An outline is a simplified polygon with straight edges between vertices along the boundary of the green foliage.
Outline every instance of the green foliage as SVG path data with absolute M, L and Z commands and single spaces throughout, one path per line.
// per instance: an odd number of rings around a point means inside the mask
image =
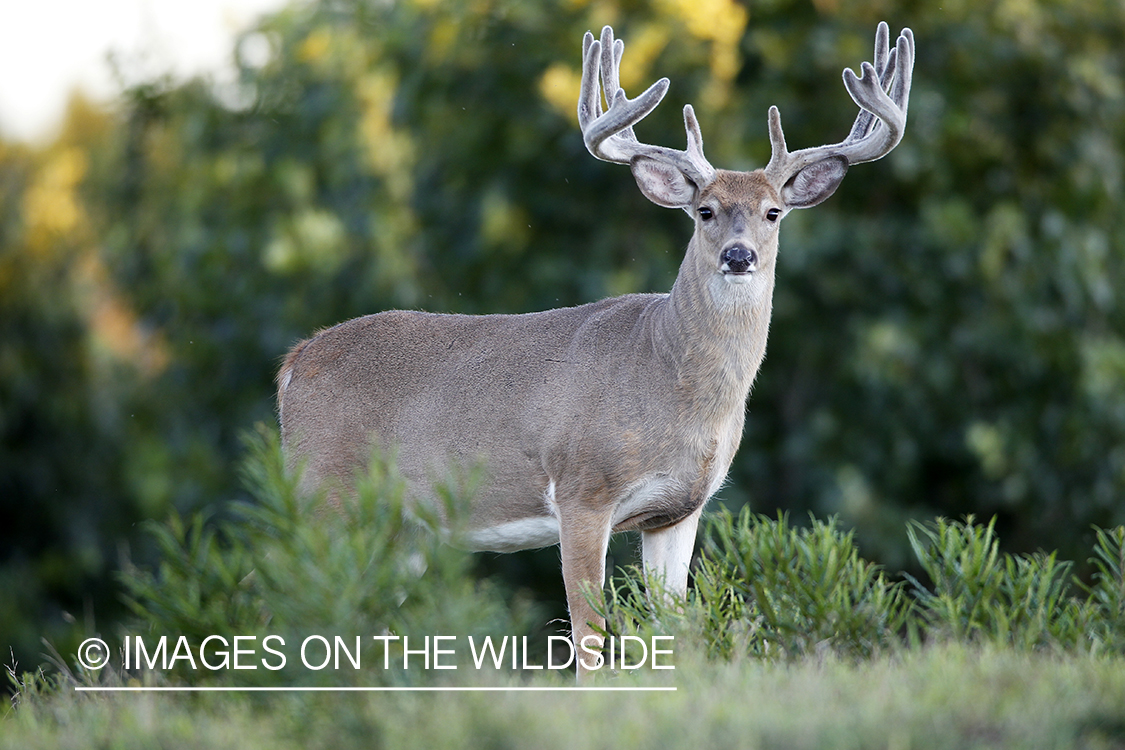
M 606 611 L 616 632 L 651 634 L 665 629 L 680 634 L 680 640 L 720 661 L 746 656 L 792 660 L 829 653 L 844 659 L 859 659 L 925 642 L 953 642 L 1034 651 L 1125 654 L 1125 594 L 1125 527 L 1096 531 L 1095 573 L 1089 585 L 1071 575 L 1072 563 L 1059 561 L 1055 552 L 1015 555 L 1000 552 L 993 521 L 983 527 L 970 517 L 962 523 L 941 519 L 928 524 L 911 524 L 907 533 L 928 584 L 906 573 L 912 589 L 888 580 L 879 567 L 860 557 L 852 534 L 839 531 L 834 518 L 825 523 L 812 518 L 809 528 L 792 528 L 784 514 L 775 520 L 742 510 L 736 518 L 726 511 L 712 515 L 692 586 L 684 600 L 666 595 L 659 581 L 645 581 L 638 570 L 616 581 L 608 593 Z
M 324 498 L 306 498 L 298 492 L 296 478 L 285 470 L 275 430 L 259 429 L 243 469 L 255 502 L 236 506 L 232 518 L 219 523 L 198 512 L 188 524 L 175 515 L 165 524 L 149 524 L 162 553 L 156 571 L 131 566 L 120 576 L 139 627 L 132 632 L 175 639 L 184 635 L 194 648 L 210 635 L 263 637 L 280 634 L 289 645 L 312 635 L 352 638 L 387 634 L 418 635 L 455 633 L 458 637 L 527 633 L 527 609 L 518 601 L 509 603 L 492 584 L 473 580 L 470 556 L 447 545 L 433 519 L 405 508 L 402 483 L 385 462 L 376 461 L 359 483 L 355 500 L 326 509 Z M 215 681 L 307 682 L 317 673 L 298 669 L 293 658 L 280 672 L 215 672 Z M 381 659 L 369 659 L 378 665 L 353 678 L 365 684 L 404 683 L 433 676 L 433 671 L 401 669 L 401 659 L 389 661 L 396 668 L 385 672 Z M 448 506 L 441 511 L 446 518 L 457 513 L 459 502 L 448 492 Z M 178 678 L 198 682 L 200 675 L 179 664 Z
M 657 580 L 649 582 L 654 594 L 646 595 L 633 576 L 612 589 L 610 612 L 618 618 L 617 627 L 632 630 L 651 618 L 660 627 L 677 623 L 691 634 L 680 640 L 702 643 L 713 658 L 729 659 L 740 653 L 790 660 L 828 651 L 847 658 L 865 658 L 897 642 L 913 608 L 900 583 L 890 583 L 878 566 L 860 558 L 852 533 L 840 531 L 834 518 L 825 523 L 812 518 L 809 528 L 792 527 L 784 515 L 774 520 L 742 510 L 736 518 L 725 510 L 709 518 L 703 554 L 686 601 L 668 600 Z
M 676 693 L 460 693 L 424 694 L 249 696 L 228 693 L 199 695 L 77 695 L 69 689 L 31 693 L 0 724 L 0 748 L 213 748 L 341 750 L 353 747 L 509 749 L 640 747 L 681 748 L 706 747 L 787 748 L 793 750 L 906 747 L 918 750 L 1116 748 L 1125 740 L 1125 659 L 1019 653 L 949 644 L 860 662 L 808 659 L 783 664 L 753 660 L 721 665 L 698 659 L 679 659 L 670 680 Z
M 896 637 L 911 609 L 900 584 L 889 583 L 879 567 L 862 559 L 854 543 L 854 533 L 840 531 L 835 518 L 825 522 L 813 519 L 809 528 L 793 528 L 783 514 L 775 522 L 744 509 L 735 518 L 725 511 L 713 517 L 696 580 L 703 579 L 702 591 L 730 590 L 744 608 L 758 618 L 758 628 L 763 650 L 776 649 L 784 659 L 813 653 L 818 647 L 827 647 L 843 655 L 866 656 Z
M 914 588 L 925 627 L 931 635 L 969 641 L 984 640 L 1026 649 L 1039 647 L 1078 648 L 1086 646 L 1093 613 L 1088 604 L 1071 597 L 1071 562 L 1058 562 L 1056 553 L 1023 555 L 999 554 L 999 542 L 994 533 L 995 518 L 983 528 L 970 517 L 962 524 L 941 519 L 926 525 L 914 523 L 908 530 L 910 542 L 921 565 L 932 582 L 933 591 L 916 582 Z
M 1093 584 L 1089 586 L 1080 582 L 1081 587 L 1089 594 L 1089 604 L 1094 611 L 1096 619 L 1090 637 L 1096 641 L 1100 641 L 1117 653 L 1125 652 L 1125 526 L 1109 530 L 1095 529 L 1096 535 L 1095 556 L 1090 562 L 1094 565 Z
M 160 556 L 159 568 L 154 572 L 130 566 L 121 573 L 121 581 L 127 592 L 127 603 L 131 610 L 147 624 L 147 630 L 167 634 L 196 636 L 198 641 L 212 633 L 238 630 L 254 622 L 253 597 L 243 580 L 253 569 L 252 555 L 244 546 L 222 540 L 214 527 L 206 523 L 206 513 L 198 512 L 188 524 L 176 513 L 164 524 L 153 522 L 146 524 L 156 541 Z
M 675 693 L 380 694 L 377 698 L 304 693 L 260 700 L 233 692 L 192 696 L 76 694 L 73 689 L 86 676 L 8 673 L 16 693 L 13 710 L 0 718 L 0 747 L 228 747 L 232 736 L 249 748 L 386 746 L 397 747 L 603 747 L 611 745 L 790 747 L 1037 748 L 1114 747 L 1125 738 L 1125 669 L 1120 614 L 1125 581 L 1125 527 L 1096 533 L 1097 573 L 1087 587 L 1087 626 L 1100 645 L 1076 641 L 1057 625 L 1073 594 L 1059 583 L 1067 566 L 1049 556 L 1007 557 L 998 551 L 992 523 L 938 521 L 909 531 L 934 590 L 914 584 L 918 604 L 906 605 L 907 592 L 858 556 L 852 537 L 830 521 L 802 527 L 745 512 L 717 514 L 707 526 L 709 541 L 687 600 L 668 601 L 658 582 L 625 577 L 610 591 L 608 611 L 614 631 L 645 634 L 676 632 L 675 671 L 622 673 L 596 686 L 677 688 Z M 269 619 L 270 630 L 316 622 L 333 628 L 422 623 L 422 627 L 509 628 L 493 595 L 472 581 L 462 559 L 427 532 L 414 537 L 392 474 L 377 467 L 361 492 L 355 517 L 345 511 L 312 524 L 280 460 L 273 431 L 262 431 L 244 468 L 259 505 L 210 533 L 214 520 L 155 526 L 166 562 L 155 575 L 133 570 L 126 574 L 140 617 L 155 629 L 212 627 L 210 601 L 233 607 L 229 621 L 251 629 Z M 225 687 L 283 683 L 292 675 L 243 673 L 235 680 L 213 679 Z M 404 673 L 380 675 L 378 670 L 355 676 L 356 685 L 413 684 Z M 1029 613 L 1001 622 L 996 609 L 1017 600 Z M 416 551 L 430 564 L 425 577 L 403 572 Z M 538 689 L 560 686 L 538 671 L 520 682 Z M 385 523 L 368 534 L 356 534 L 354 521 Z M 338 673 L 323 680 L 325 686 L 353 685 Z M 256 567 L 252 579 L 238 578 L 251 559 Z M 909 629 L 928 642 L 899 637 Z M 327 584 L 330 596 L 306 589 Z

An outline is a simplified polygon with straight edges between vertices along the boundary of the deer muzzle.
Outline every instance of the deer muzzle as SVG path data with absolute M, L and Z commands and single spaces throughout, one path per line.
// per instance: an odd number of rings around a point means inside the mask
M 758 254 L 753 248 L 749 248 L 739 242 L 729 246 L 723 250 L 720 257 L 721 265 L 720 270 L 725 274 L 732 274 L 741 275 L 755 272 L 758 267 Z

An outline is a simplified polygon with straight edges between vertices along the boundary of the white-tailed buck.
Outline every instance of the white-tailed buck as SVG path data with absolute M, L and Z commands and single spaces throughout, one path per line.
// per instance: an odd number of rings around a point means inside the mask
M 559 544 L 574 641 L 601 644 L 593 628 L 605 626 L 583 595 L 583 588 L 602 586 L 607 545 L 612 532 L 636 529 L 642 533 L 644 567 L 675 593 L 685 592 L 698 521 L 706 500 L 722 485 L 742 435 L 747 395 L 765 353 L 777 259 L 779 223 L 790 209 L 813 207 L 834 193 L 849 165 L 882 158 L 898 144 L 904 132 L 914 53 L 913 33 L 905 28 L 892 48 L 886 23 L 877 29 L 873 64 L 843 71 L 843 84 L 861 110 L 848 136 L 838 144 L 788 152 L 777 107 L 770 107 L 768 123 L 773 155 L 765 168 L 746 173 L 714 169 L 704 157 L 700 128 L 690 104 L 683 109 L 688 147 L 683 151 L 638 142 L 632 127 L 658 105 L 670 85 L 665 78 L 631 101 L 617 83 L 623 45 L 606 26 L 599 41 L 586 33 L 578 116 L 587 149 L 601 160 L 629 165 L 641 191 L 659 206 L 684 209 L 694 218 L 694 231 L 671 293 L 626 295 L 575 307 L 528 314 L 472 316 L 391 310 L 338 324 L 295 346 L 278 375 L 281 433 L 293 466 L 303 466 L 305 487 L 346 486 L 375 450 L 393 451 L 414 502 L 433 499 L 432 486 L 462 469 L 480 467 L 484 476 L 470 507 L 466 545 L 501 552 Z

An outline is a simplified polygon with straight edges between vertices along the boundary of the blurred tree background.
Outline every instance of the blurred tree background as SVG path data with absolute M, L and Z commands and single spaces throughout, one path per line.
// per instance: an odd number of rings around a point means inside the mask
M 1121 217 L 1125 139 L 1125 9 L 1111 0 L 948 0 L 944 2 L 733 0 L 321 0 L 294 4 L 246 33 L 233 53 L 241 74 L 237 86 L 158 79 L 130 89 L 110 111 L 75 100 L 59 138 L 42 148 L 0 142 L 0 645 L 26 668 L 38 663 L 44 636 L 66 654 L 83 634 L 109 629 L 120 611 L 113 575 L 123 557 L 151 554 L 136 523 L 239 498 L 240 432 L 273 418 L 273 373 L 290 344 L 321 326 L 393 306 L 470 313 L 533 311 L 629 292 L 669 290 L 692 228 L 684 215 L 648 204 L 625 168 L 598 162 L 584 150 L 575 119 L 582 32 L 611 23 L 627 44 L 621 80 L 632 95 L 665 74 L 673 80 L 666 102 L 639 127 L 645 141 L 681 147 L 683 102 L 695 103 L 712 163 L 737 170 L 762 166 L 769 156 L 766 107 L 779 105 L 792 148 L 839 141 L 856 113 L 840 81 L 840 69 L 870 58 L 876 22 L 915 29 L 918 52 L 907 137 L 886 160 L 854 168 L 831 201 L 785 220 L 768 356 L 751 395 L 746 435 L 722 502 L 838 516 L 857 531 L 863 553 L 897 571 L 906 562 L 906 519 L 997 514 L 999 536 L 1014 550 L 1053 549 L 1074 560 L 1092 545 L 1090 526 L 1125 523 L 1125 312 L 1116 295 L 1125 285 L 1125 226 Z M 481 567 L 559 595 L 556 552 L 481 557 Z

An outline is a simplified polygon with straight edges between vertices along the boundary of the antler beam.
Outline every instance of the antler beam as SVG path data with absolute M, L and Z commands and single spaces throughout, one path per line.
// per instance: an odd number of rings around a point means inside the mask
M 766 176 L 776 185 L 784 185 L 792 176 L 811 163 L 835 156 L 842 157 L 851 165 L 879 159 L 891 151 L 901 139 L 905 129 L 914 57 L 914 37 L 909 27 L 902 30 L 894 48 L 889 48 L 889 27 L 882 21 L 877 28 L 874 55 L 875 63 L 863 62 L 859 77 L 849 67 L 843 71 L 843 82 L 851 97 L 861 109 L 847 138 L 837 144 L 788 152 L 777 106 L 769 109 L 769 130 L 772 149 L 771 159 L 765 169 Z
M 698 186 L 703 187 L 714 180 L 716 173 L 703 154 L 702 138 L 697 120 L 690 104 L 683 109 L 688 141 L 687 149 L 683 151 L 639 142 L 632 127 L 656 108 L 668 90 L 668 78 L 661 78 L 635 99 L 629 99 L 619 84 L 619 71 L 624 42 L 614 39 L 612 28 L 607 26 L 602 29 L 601 39 L 596 41 L 589 31 L 583 39 L 583 70 L 578 109 L 578 117 L 585 144 L 592 155 L 604 161 L 629 164 L 639 155 L 675 166 Z M 602 111 L 602 92 L 609 109 Z

